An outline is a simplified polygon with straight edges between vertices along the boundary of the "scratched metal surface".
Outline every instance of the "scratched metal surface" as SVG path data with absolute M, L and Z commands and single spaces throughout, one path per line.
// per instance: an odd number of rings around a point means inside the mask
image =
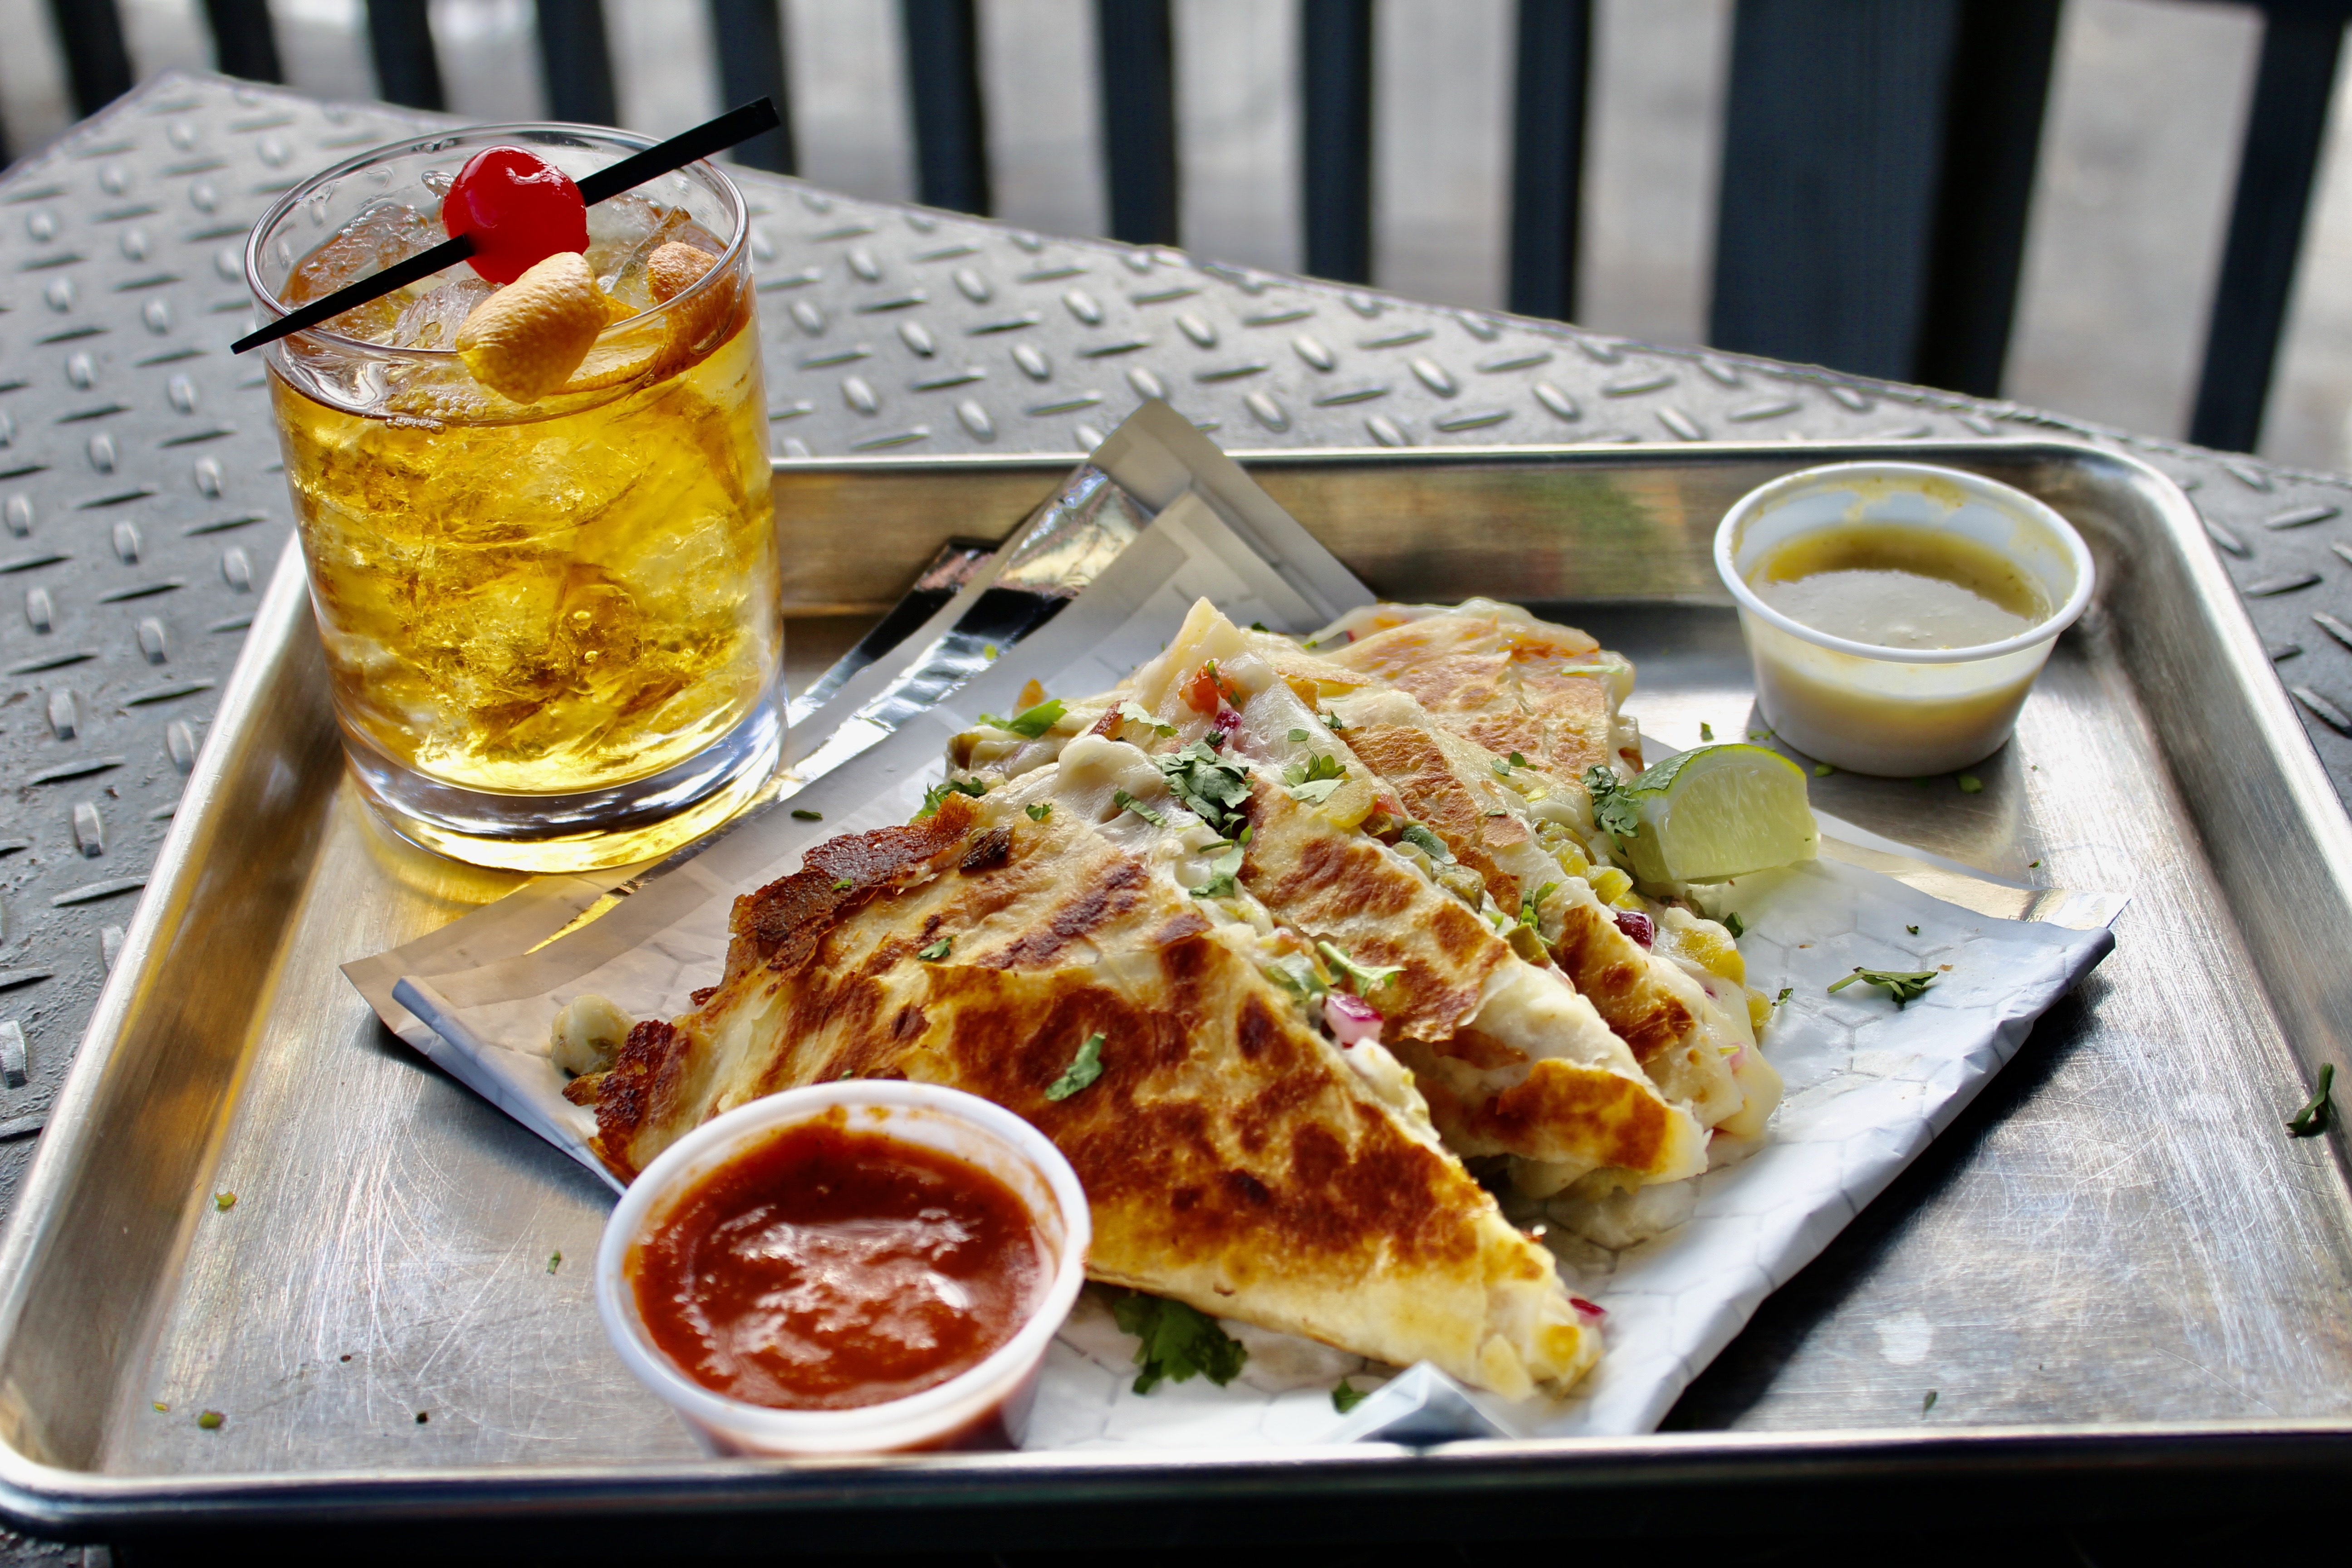
M 978 516 L 936 503 L 880 531 L 855 483 L 793 458 L 1078 451 L 1141 395 L 1163 393 L 1232 448 L 1574 443 L 1597 447 L 1567 499 L 1608 526 L 1580 547 L 1622 563 L 1654 534 L 1660 600 L 1705 583 L 1688 552 L 1744 471 L 1708 438 L 1981 441 L 2055 433 L 2143 458 L 2189 489 L 2221 555 L 2175 558 L 2108 524 L 2110 582 L 2152 616 L 2097 616 L 2064 645 L 2013 749 L 1973 797 L 1828 779 L 1829 807 L 1982 865 L 2134 891 L 2118 952 L 1966 1121 L 1766 1311 L 1675 1414 L 1692 1428 L 2346 1415 L 2346 1194 L 2335 1142 L 2288 1145 L 2273 1130 L 2313 1060 L 2345 1060 L 2331 1021 L 2352 1014 L 2323 966 L 2347 919 L 2337 883 L 2299 872 L 2342 816 L 2258 763 L 2289 710 L 2256 670 L 2212 666 L 2215 617 L 2236 581 L 2339 791 L 2352 782 L 2352 666 L 2344 482 L 2070 424 L 2034 412 L 1727 356 L 1672 353 L 1586 333 L 841 197 L 747 174 L 787 528 L 796 529 L 793 665 L 812 672 L 898 592 L 921 558 L 897 541 L 1003 530 L 1016 476 L 971 474 Z M 121 987 L 152 1049 L 77 1080 L 78 1103 L 140 1108 L 55 1180 L 7 1238 L 11 1322 L 47 1324 L 46 1362 L 9 1335 L 0 1428 L 16 1452 L 118 1478 L 449 1468 L 683 1456 L 683 1444 L 606 1365 L 583 1289 L 602 1203 L 547 1151 L 377 1034 L 331 965 L 444 921 L 508 885 L 388 843 L 342 787 L 296 594 L 257 657 L 244 752 L 222 763 L 215 809 L 184 836 L 175 905 L 146 912 L 165 947 L 133 954 L 176 988 Z M 225 353 L 246 318 L 233 254 L 247 224 L 300 174 L 416 121 L 182 75 L 155 81 L 0 182 L 0 775 L 17 791 L 0 844 L 0 1011 L 30 1042 L 29 1081 L 0 1089 L 0 1176 L 22 1173 L 177 805 L 289 517 L 257 371 Z M 1539 529 L 1563 510 L 1557 479 L 1411 487 L 1363 464 L 1300 478 L 1270 463 L 1269 486 L 1369 570 L 1525 595 L 1536 586 L 1486 535 L 1498 511 Z M 1608 618 L 1578 605 L 1644 663 L 1643 709 L 1664 740 L 1738 722 L 1744 680 L 1719 613 L 1697 606 Z M 80 1243 L 121 1300 L 51 1267 Z M 1559 551 L 1546 567 L 1562 597 L 1591 595 Z M 2078 514 L 2097 501 L 2046 474 Z

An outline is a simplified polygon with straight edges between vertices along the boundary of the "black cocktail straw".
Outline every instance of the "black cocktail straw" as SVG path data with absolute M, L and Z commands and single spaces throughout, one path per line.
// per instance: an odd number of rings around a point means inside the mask
M 781 120 L 772 100 L 764 97 L 594 172 L 577 183 L 585 204 L 591 205 L 776 127 Z M 232 352 L 238 354 L 316 325 L 353 308 L 418 281 L 469 257 L 474 249 L 470 237 L 461 234 L 301 307 L 233 343 Z

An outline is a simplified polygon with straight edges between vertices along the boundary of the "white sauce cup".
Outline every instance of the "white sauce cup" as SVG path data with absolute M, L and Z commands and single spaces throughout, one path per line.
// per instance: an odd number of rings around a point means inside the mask
M 1738 603 L 1762 712 L 1777 736 L 1812 757 L 1863 774 L 1910 777 L 1949 772 L 1979 761 L 2003 745 L 2055 639 L 2087 607 L 2095 581 L 2092 556 L 2077 531 L 2053 509 L 2012 487 L 1963 471 L 1918 463 L 1865 462 L 1824 466 L 1786 476 L 1747 494 L 1727 513 L 1716 535 L 1715 558 L 1722 581 Z M 1953 532 L 1995 551 L 2033 577 L 2054 613 L 2025 632 L 2001 641 L 1961 649 L 1896 649 L 1843 637 L 1801 623 L 1765 603 L 1747 580 L 1776 550 L 1807 533 L 1862 523 Z
M 611 1342 L 630 1371 L 669 1405 L 712 1454 L 816 1456 L 974 1447 L 1017 1447 L 1024 1433 L 1043 1359 L 1083 1284 L 1091 1231 L 1088 1205 L 1076 1174 L 1053 1143 L 1024 1121 L 985 1100 L 954 1089 L 919 1083 L 860 1079 L 814 1086 L 759 1100 L 716 1118 L 671 1145 L 627 1189 L 607 1222 L 595 1263 L 595 1299 Z M 750 1404 L 709 1389 L 677 1366 L 649 1336 L 640 1314 L 630 1258 L 635 1245 L 661 1226 L 678 1200 L 730 1160 L 792 1127 L 821 1119 L 837 1106 L 846 1112 L 846 1129 L 924 1147 L 961 1160 L 1003 1181 L 1028 1211 L 1050 1259 L 1050 1278 L 1029 1318 L 1003 1345 L 961 1375 L 906 1397 L 849 1410 L 791 1410 Z

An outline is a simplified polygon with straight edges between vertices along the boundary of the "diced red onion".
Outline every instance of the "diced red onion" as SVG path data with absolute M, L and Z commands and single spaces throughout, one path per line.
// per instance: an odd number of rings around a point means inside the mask
M 1345 993 L 1333 992 L 1327 994 L 1324 1001 L 1324 1016 L 1333 1036 L 1342 1047 L 1349 1047 L 1364 1040 L 1379 1043 L 1384 1016 L 1360 997 Z
M 1646 949 L 1654 947 L 1655 933 L 1654 923 L 1648 915 L 1636 911 L 1619 910 L 1612 912 L 1615 924 L 1622 932 Z
M 1221 701 L 1211 727 L 1222 736 L 1228 737 L 1244 728 L 1244 717 L 1231 706 Z
M 1580 1297 L 1570 1296 L 1570 1300 L 1572 1307 L 1580 1313 L 1596 1320 L 1605 1318 L 1607 1314 L 1606 1310 L 1589 1300 Z

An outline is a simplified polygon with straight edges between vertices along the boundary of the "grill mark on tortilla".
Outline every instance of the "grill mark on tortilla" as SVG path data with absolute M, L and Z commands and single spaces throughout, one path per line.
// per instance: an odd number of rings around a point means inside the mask
M 1483 810 L 1473 793 L 1457 778 L 1438 745 L 1420 730 L 1405 725 L 1362 725 L 1349 730 L 1348 738 L 1352 750 L 1395 791 L 1410 816 L 1435 833 L 1461 862 L 1477 873 L 1499 906 L 1514 908 L 1518 895 L 1516 879 L 1504 871 L 1486 850 Z
M 681 1034 L 667 1020 L 646 1019 L 634 1025 L 613 1067 L 599 1079 L 595 1104 L 598 1130 L 595 1140 L 597 1152 L 626 1179 L 637 1173 L 628 1155 L 630 1142 L 654 1110 L 655 1085 L 680 1054 Z
M 1603 910 L 1578 904 L 1565 905 L 1561 939 L 1554 950 L 1556 962 L 1645 1068 L 1661 1054 L 1681 1043 L 1696 1026 L 1696 1019 L 1684 1001 L 1655 978 L 1648 955 L 1616 926 Z
M 1673 1111 L 1646 1083 L 1557 1058 L 1537 1060 L 1520 1082 L 1495 1094 L 1465 1099 L 1437 1069 L 1429 1046 L 1404 1041 L 1398 1054 L 1415 1072 L 1435 1122 L 1451 1145 L 1474 1154 L 1539 1149 L 1546 1131 L 1569 1132 L 1559 1147 L 1572 1148 L 1603 1163 L 1641 1171 L 1659 1169 L 1667 1155 Z
M 1336 832 L 1286 797 L 1262 788 L 1253 801 L 1255 832 L 1245 856 L 1241 877 L 1276 918 L 1317 939 L 1331 941 L 1359 964 L 1402 964 L 1404 972 L 1376 990 L 1371 999 L 1386 1017 L 1390 1032 L 1441 1039 L 1478 1010 L 1487 977 L 1509 960 L 1509 947 L 1479 917 L 1365 835 Z
M 1042 967 L 1047 961 L 1125 912 L 1138 903 L 1149 872 L 1140 861 L 1124 858 L 1115 862 L 1102 881 L 1079 890 L 1055 911 L 1045 930 L 1023 934 L 1001 952 L 989 956 L 988 964 L 999 968 Z

